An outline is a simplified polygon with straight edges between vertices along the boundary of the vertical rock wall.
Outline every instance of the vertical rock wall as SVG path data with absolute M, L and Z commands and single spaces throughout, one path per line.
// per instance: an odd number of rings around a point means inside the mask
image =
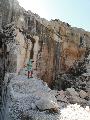
M 58 76 L 60 73 L 64 73 L 69 71 L 69 67 L 70 68 L 74 65 L 76 61 L 83 60 L 85 55 L 86 50 L 90 47 L 89 45 L 90 37 L 90 33 L 78 28 L 72 28 L 68 23 L 64 23 L 59 20 L 54 20 L 48 21 L 39 17 L 37 14 L 34 14 L 30 11 L 26 11 L 22 8 L 21 8 L 16 0 L 0 0 L 0 26 L 3 30 L 4 38 L 5 43 L 7 47 L 6 70 L 8 72 L 16 72 L 18 73 L 27 63 L 31 57 L 34 61 L 33 65 L 33 69 L 37 71 L 37 76 L 46 81 L 50 86 Z

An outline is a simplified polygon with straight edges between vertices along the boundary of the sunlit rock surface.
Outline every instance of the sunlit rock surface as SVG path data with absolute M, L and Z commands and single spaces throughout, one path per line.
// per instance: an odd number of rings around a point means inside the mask
M 15 0 L 0 0 L 0 27 L 3 31 L 4 39 L 7 49 L 7 58 L 8 64 L 6 64 L 6 71 L 8 68 L 8 71 L 13 71 L 18 73 L 27 63 L 30 57 L 34 60 L 33 67 L 37 72 L 37 75 L 42 79 L 47 82 L 50 86 L 58 79 L 58 75 L 63 72 L 70 72 L 72 67 L 72 66 L 76 64 L 76 61 L 84 61 L 86 53 L 88 52 L 89 46 L 90 33 L 83 30 L 84 29 L 73 28 L 67 23 L 61 22 L 61 21 L 57 19 L 49 21 L 46 20 L 41 18 L 36 14 L 34 14 L 30 11 L 26 11 L 21 7 L 20 7 L 18 2 Z M 80 72 L 83 73 L 83 72 L 84 71 Z M 2 41 L 2 36 L 1 39 Z
M 19 4 L 17 0 L 0 0 L 0 102 L 2 101 L 3 104 L 0 104 L 0 110 L 1 110 L 0 114 L 1 120 L 23 120 L 27 119 L 38 120 L 68 120 L 72 119 L 73 120 L 77 119 L 86 120 L 90 120 L 90 109 L 87 107 L 90 106 L 90 33 L 79 28 L 75 28 L 71 27 L 68 23 L 64 23 L 57 19 L 48 21 L 33 13 L 29 9 L 29 11 L 24 10 Z M 30 59 L 34 59 L 33 66 L 33 79 L 27 80 L 27 63 Z M 87 108 L 85 109 L 74 103 L 77 103 Z M 57 89 L 58 90 L 51 90 L 49 87 Z M 56 91 L 62 89 L 62 91 Z M 69 105 L 73 103 L 74 105 Z M 42 79 L 43 81 L 39 80 Z M 47 83 L 49 86 L 48 88 Z

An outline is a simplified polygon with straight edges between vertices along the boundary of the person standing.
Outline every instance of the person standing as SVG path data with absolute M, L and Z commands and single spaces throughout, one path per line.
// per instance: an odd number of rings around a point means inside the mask
M 27 64 L 28 74 L 28 79 L 31 78 L 32 78 L 33 71 L 32 68 L 32 63 L 34 62 L 31 58 L 30 60 Z

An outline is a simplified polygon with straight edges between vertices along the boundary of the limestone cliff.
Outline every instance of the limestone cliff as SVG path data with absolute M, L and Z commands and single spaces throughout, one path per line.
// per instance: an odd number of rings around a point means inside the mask
M 39 17 L 38 15 L 33 13 L 30 11 L 26 11 L 21 7 L 17 1 L 18 0 L 0 0 L 0 46 L 1 53 L 3 57 L 0 58 L 5 60 L 4 61 L 3 66 L 4 70 L 2 70 L 2 71 L 19 73 L 22 68 L 27 65 L 27 63 L 30 58 L 34 60 L 33 67 L 33 69 L 37 72 L 37 76 L 44 80 L 45 81 L 50 85 L 55 82 L 56 79 L 58 79 L 58 75 L 61 73 L 69 72 L 70 70 L 76 62 L 82 60 L 83 62 L 86 55 L 86 54 L 90 47 L 89 45 L 90 39 L 90 33 L 83 30 L 84 29 L 72 28 L 68 23 L 60 22 L 62 21 L 56 19 L 54 20 L 48 21 Z

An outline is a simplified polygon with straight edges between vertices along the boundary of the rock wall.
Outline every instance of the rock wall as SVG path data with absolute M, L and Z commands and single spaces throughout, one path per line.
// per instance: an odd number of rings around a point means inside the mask
M 89 49 L 90 33 L 83 30 L 84 29 L 72 28 L 68 23 L 60 22 L 62 21 L 56 19 L 54 20 L 48 21 L 39 17 L 37 14 L 34 14 L 30 11 L 26 11 L 21 7 L 20 7 L 18 2 L 15 0 L 0 0 L 0 25 L 0 29 L 2 29 L 4 37 L 4 42 L 7 47 L 7 58 L 5 59 L 6 67 L 6 71 L 9 72 L 14 72 L 19 73 L 22 68 L 27 65 L 27 63 L 30 58 L 34 60 L 33 67 L 33 69 L 37 72 L 37 76 L 44 80 L 45 81 L 51 86 L 57 79 L 59 74 L 68 72 L 72 66 L 76 63 L 76 61 L 84 60 L 84 59 L 87 49 Z M 2 37 L 0 37 L 0 38 L 2 42 Z

